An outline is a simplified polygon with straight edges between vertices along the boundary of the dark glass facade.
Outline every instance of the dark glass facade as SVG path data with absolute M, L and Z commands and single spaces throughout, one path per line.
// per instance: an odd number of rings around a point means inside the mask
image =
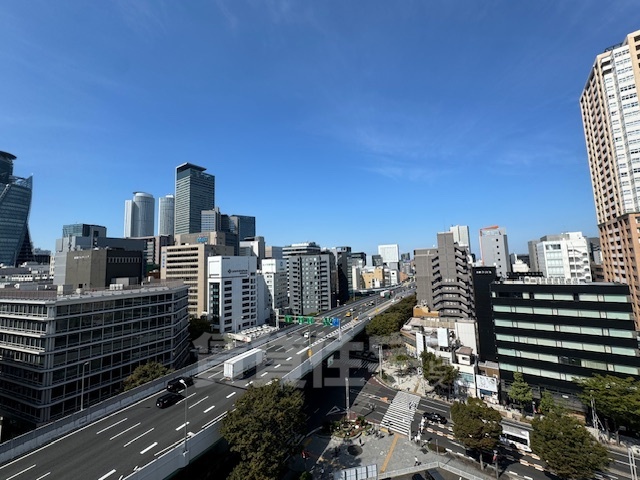
M 571 394 L 580 390 L 573 380 L 590 377 L 596 374 L 640 378 L 640 358 L 628 286 L 610 283 L 561 284 L 543 284 L 544 280 L 531 280 L 524 282 L 504 282 L 491 284 L 491 290 L 496 339 L 497 357 L 500 364 L 500 376 L 504 386 L 510 385 L 515 371 L 523 373 L 525 380 L 540 393 L 545 390 Z
M 12 266 L 16 265 L 27 234 L 28 223 L 32 194 L 32 177 L 24 178 L 13 176 L 13 161 L 17 158 L 13 155 L 5 152 L 0 152 L 0 263 Z

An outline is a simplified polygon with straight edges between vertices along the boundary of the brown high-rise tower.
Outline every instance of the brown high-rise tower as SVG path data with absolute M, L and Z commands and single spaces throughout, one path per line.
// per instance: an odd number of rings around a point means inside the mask
M 596 58 L 581 96 L 580 101 L 603 259 L 603 270 L 605 281 L 629 284 L 636 324 L 636 328 L 640 329 L 640 107 L 638 101 L 640 86 L 640 30 L 628 34 L 623 42 L 608 48 Z

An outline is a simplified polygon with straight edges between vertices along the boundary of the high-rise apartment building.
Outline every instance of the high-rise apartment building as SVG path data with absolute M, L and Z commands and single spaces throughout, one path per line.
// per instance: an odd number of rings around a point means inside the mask
M 176 169 L 176 185 L 175 202 L 174 233 L 177 234 L 201 232 L 201 212 L 204 210 L 210 210 L 214 208 L 215 202 L 215 176 L 205 173 L 206 168 L 189 163 L 180 164 Z
M 394 264 L 398 264 L 400 257 L 399 250 L 399 246 L 396 244 L 391 244 L 387 245 L 378 245 L 378 253 L 382 258 L 383 263 L 389 266 L 393 263 Z
M 471 313 L 472 297 L 472 290 L 468 248 L 459 246 L 454 240 L 454 232 L 443 232 L 437 234 L 437 248 L 418 249 L 414 251 L 414 257 L 416 272 L 416 285 L 417 301 L 440 313 L 442 316 L 462 318 L 469 317 Z
M 638 96 L 640 88 L 640 30 L 628 34 L 621 43 L 610 47 L 596 57 L 580 99 L 580 103 L 596 211 L 603 260 L 602 267 L 605 281 L 625 283 L 629 286 L 637 326 L 640 330 L 640 122 L 640 109 Z
M 589 249 L 586 237 L 580 232 L 569 232 L 558 235 L 551 235 L 545 236 L 536 241 L 529 242 L 530 258 L 535 266 L 534 271 L 540 271 L 546 278 L 554 278 L 573 279 L 578 282 L 591 282 L 592 278 L 590 266 Z
M 174 234 L 175 198 L 174 195 L 170 194 L 159 198 L 158 209 L 158 235 L 161 236 Z
M 281 259 L 264 259 L 261 266 L 262 268 L 261 272 L 266 284 L 268 291 L 268 296 L 270 303 L 270 307 L 276 314 L 281 310 L 286 308 L 288 304 L 287 287 L 287 277 L 286 262 Z
M 506 278 L 511 270 L 511 266 L 507 239 L 506 230 L 497 226 L 490 226 L 492 227 L 481 228 L 479 242 L 482 261 L 482 266 L 495 266 L 498 275 L 504 278 Z
M 125 205 L 124 238 L 154 236 L 154 230 L 155 202 L 153 195 L 142 192 L 134 192 L 134 196 L 132 200 L 126 200 Z
M 294 315 L 306 315 L 319 313 L 331 309 L 331 296 L 332 292 L 331 277 L 331 254 L 304 254 L 288 256 L 287 265 L 289 292 L 289 305 Z
M 14 176 L 13 171 L 13 162 L 17 157 L 7 152 L 0 152 L 0 264 L 7 266 L 16 266 L 22 250 L 31 248 L 28 228 L 28 224 L 32 195 L 32 177 L 25 178 Z M 25 245 L 26 241 L 30 245 Z

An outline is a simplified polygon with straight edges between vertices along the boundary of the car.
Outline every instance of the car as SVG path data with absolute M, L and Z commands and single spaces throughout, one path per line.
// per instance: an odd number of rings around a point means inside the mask
M 309 338 L 310 334 L 308 331 L 304 333 L 303 336 L 305 338 Z
M 156 406 L 161 409 L 166 408 L 175 404 L 185 397 L 181 395 L 176 393 L 167 393 L 158 398 L 156 402 Z
M 184 377 L 180 376 L 171 380 L 167 383 L 166 390 L 173 393 L 179 393 L 185 389 L 185 383 L 188 387 L 194 385 L 194 381 L 192 377 Z
M 428 411 L 423 413 L 423 418 L 424 418 L 429 421 L 438 423 L 442 424 L 446 424 L 447 423 L 447 419 L 443 416 L 437 413 Z

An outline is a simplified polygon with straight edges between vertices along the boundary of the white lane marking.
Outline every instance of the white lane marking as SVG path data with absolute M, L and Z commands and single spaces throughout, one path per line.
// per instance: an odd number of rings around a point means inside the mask
M 153 448 L 158 445 L 158 442 L 154 442 L 154 443 L 140 452 L 141 455 L 144 454 Z
M 217 371 L 219 372 L 215 372 L 211 375 L 206 378 L 211 378 L 223 372 L 221 371 Z
M 36 467 L 36 464 L 33 465 L 17 473 L 12 476 L 7 478 L 7 480 L 10 480 L 30 470 L 35 467 Z
M 289 357 L 284 361 L 290 361 L 292 358 L 293 357 Z
M 136 437 L 125 444 L 124 447 L 126 447 L 128 446 L 140 438 L 154 430 L 154 427 L 152 427 L 152 428 Z
M 274 366 L 274 369 L 278 368 L 282 365 L 281 364 L 277 364 L 279 365 Z
M 203 413 L 207 413 L 213 409 L 214 407 L 215 409 L 215 405 L 214 405 L 210 407 L 209 407 L 206 409 L 205 409 Z
M 269 385 L 274 381 L 272 380 L 268 382 L 267 381 L 266 385 Z
M 209 396 L 205 396 L 205 397 L 199 400 L 188 407 L 190 409 L 196 406 L 200 403 L 209 398 Z
M 265 372 L 261 374 L 261 377 L 263 377 L 269 373 L 267 372 Z
M 297 352 L 296 351 L 296 355 L 302 354 L 302 353 L 306 352 L 309 348 L 310 347 L 305 347 L 305 348 Z
M 125 418 L 121 420 L 101 430 L 95 433 L 98 434 L 102 433 L 105 431 L 127 420 L 127 418 Z
M 47 473 L 37 478 L 36 480 L 40 480 L 46 477 L 52 473 L 50 472 Z
M 287 353 L 295 347 L 290 347 L 289 349 L 285 350 L 284 354 L 285 353 Z
M 229 398 L 235 395 L 236 393 L 237 392 L 234 392 L 230 393 L 230 394 L 225 397 L 228 398 Z
M 116 472 L 116 469 L 114 469 L 112 470 L 98 479 L 99 480 L 103 480 L 107 478 Z
M 193 392 L 193 393 L 187 396 L 186 398 L 188 399 L 192 397 L 197 394 L 197 392 Z
M 191 422 L 187 422 L 174 429 L 177 431 L 179 431 L 189 424 Z
M 138 422 L 138 423 L 132 426 L 117 434 L 110 438 L 109 440 L 112 440 L 116 438 L 141 424 L 141 422 Z
M 527 480 L 533 480 L 532 477 L 526 476 L 523 477 Z

